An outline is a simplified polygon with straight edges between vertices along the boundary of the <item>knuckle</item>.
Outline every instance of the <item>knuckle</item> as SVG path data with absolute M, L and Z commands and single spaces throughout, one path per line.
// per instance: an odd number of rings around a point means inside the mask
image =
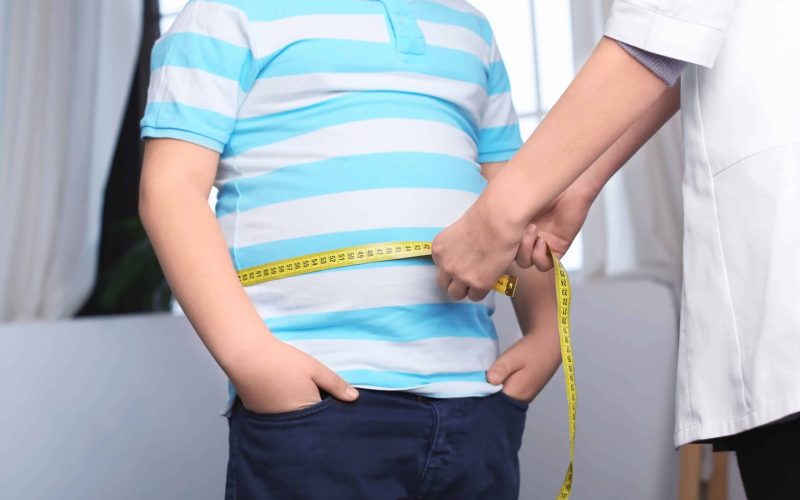
M 436 257 L 440 256 L 442 251 L 442 246 L 440 242 L 438 240 L 434 240 L 431 245 L 431 251 L 433 256 Z
M 485 286 L 482 281 L 478 276 L 472 276 L 468 277 L 466 282 L 468 287 L 475 290 L 476 294 L 483 290 Z

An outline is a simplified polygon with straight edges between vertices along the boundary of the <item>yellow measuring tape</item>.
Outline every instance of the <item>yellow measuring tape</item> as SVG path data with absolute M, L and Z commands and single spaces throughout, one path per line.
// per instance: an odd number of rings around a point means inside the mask
M 551 251 L 554 268 L 558 323 L 562 362 L 562 367 L 564 375 L 568 408 L 569 440 L 570 449 L 569 454 L 570 460 L 557 500 L 569 500 L 572 488 L 575 450 L 576 418 L 577 393 L 575 383 L 574 363 L 570 332 L 570 320 L 571 288 L 567 272 L 555 253 Z
M 250 286 L 265 282 L 326 270 L 363 264 L 427 256 L 431 256 L 431 243 L 418 241 L 400 241 L 356 246 L 311 254 L 251 267 L 238 272 L 239 279 L 243 286 Z M 570 439 L 570 460 L 562 486 L 556 500 L 566 500 L 570 497 L 572 486 L 575 442 L 577 397 L 575 385 L 573 356 L 570 335 L 570 313 L 571 289 L 567 272 L 555 254 L 551 252 L 554 266 L 559 335 L 568 406 L 569 433 Z M 513 298 L 516 289 L 517 277 L 504 274 L 498 280 L 493 289 Z
M 238 277 L 243 286 L 249 286 L 269 281 L 326 270 L 363 264 L 427 256 L 431 256 L 431 242 L 401 241 L 397 242 L 380 243 L 357 246 L 316 253 L 269 263 L 245 269 L 238 272 Z M 517 277 L 503 274 L 498 280 L 494 288 L 498 292 L 513 297 L 516 290 Z

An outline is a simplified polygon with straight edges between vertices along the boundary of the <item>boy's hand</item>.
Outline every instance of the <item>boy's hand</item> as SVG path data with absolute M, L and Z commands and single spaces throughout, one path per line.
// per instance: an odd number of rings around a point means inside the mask
M 249 410 L 258 413 L 284 413 L 310 406 L 321 401 L 320 389 L 343 401 L 352 401 L 358 398 L 358 391 L 335 373 L 317 360 L 292 346 L 273 338 L 266 342 L 264 348 L 246 356 L 231 369 L 229 374 L 245 407 Z
M 549 362 L 543 362 L 542 355 L 546 354 L 535 336 L 527 335 L 508 348 L 495 362 L 487 373 L 487 381 L 495 385 L 504 384 L 503 392 L 512 398 L 529 403 L 533 400 L 549 381 L 558 365 L 558 360 L 554 359 Z

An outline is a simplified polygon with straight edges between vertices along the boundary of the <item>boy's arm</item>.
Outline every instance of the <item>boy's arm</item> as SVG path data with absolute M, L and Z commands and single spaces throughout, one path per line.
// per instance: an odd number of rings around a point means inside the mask
M 230 378 L 246 407 L 257 412 L 274 413 L 290 411 L 318 402 L 320 398 L 318 386 L 339 399 L 350 400 L 357 398 L 357 392 L 333 372 L 310 356 L 276 339 L 268 330 L 239 282 L 219 226 L 207 200 L 215 177 L 219 154 L 209 149 L 184 141 L 169 139 L 151 139 L 146 142 L 140 189 L 139 213 L 172 290 L 198 334 L 217 362 Z
M 553 271 L 541 272 L 534 268 L 522 269 L 513 264 L 508 272 L 517 276 L 519 280 L 515 296 L 512 301 L 523 337 L 503 353 L 496 361 L 487 373 L 487 380 L 493 384 L 504 384 L 504 392 L 510 396 L 529 403 L 543 388 L 554 374 L 561 362 L 561 356 L 557 324 L 557 317 Z M 504 164 L 494 163 L 482 165 L 483 175 L 489 180 Z

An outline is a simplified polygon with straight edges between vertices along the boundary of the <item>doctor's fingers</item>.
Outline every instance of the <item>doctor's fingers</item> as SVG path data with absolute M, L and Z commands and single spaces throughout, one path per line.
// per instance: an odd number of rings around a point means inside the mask
M 533 263 L 532 255 L 534 250 L 534 246 L 537 238 L 538 228 L 533 224 L 529 224 L 524 231 L 516 256 L 515 261 L 518 266 L 523 269 L 531 267 Z
M 437 285 L 443 292 L 447 292 L 449 286 L 452 279 L 449 274 L 448 274 L 440 268 L 437 271 L 436 279 Z
M 458 301 L 463 299 L 467 296 L 468 288 L 466 284 L 457 280 L 451 280 L 447 288 L 447 292 L 451 299 Z
M 467 287 L 467 295 L 470 300 L 474 302 L 478 302 L 484 299 L 488 294 L 492 290 L 488 289 L 483 289 L 472 287 Z
M 544 272 L 551 270 L 553 268 L 553 264 L 549 249 L 545 241 L 542 237 L 537 237 L 532 252 L 531 256 L 533 264 L 539 271 Z
M 457 301 L 463 299 L 468 296 L 471 300 L 476 302 L 482 300 L 492 290 L 469 287 L 462 281 L 454 279 L 448 274 L 441 269 L 438 269 L 436 279 L 438 288 L 448 293 L 449 298 Z

